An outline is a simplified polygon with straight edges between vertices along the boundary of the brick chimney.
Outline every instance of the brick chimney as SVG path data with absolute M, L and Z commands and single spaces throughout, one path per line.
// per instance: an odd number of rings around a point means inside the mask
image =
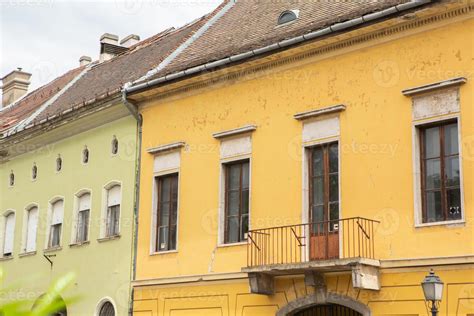
M 31 75 L 32 74 L 22 71 L 22 68 L 17 68 L 2 78 L 1 77 L 2 85 L 1 89 L 2 91 L 2 100 L 1 107 L 4 107 L 16 101 L 27 93 Z
M 100 55 L 99 62 L 103 62 L 110 59 L 119 54 L 128 49 L 119 45 L 118 42 L 119 39 L 117 35 L 112 34 L 108 33 L 104 33 L 101 37 L 100 40 Z
M 134 45 L 140 41 L 140 37 L 139 36 L 134 34 L 131 34 L 127 36 L 120 41 L 120 45 L 128 48 Z

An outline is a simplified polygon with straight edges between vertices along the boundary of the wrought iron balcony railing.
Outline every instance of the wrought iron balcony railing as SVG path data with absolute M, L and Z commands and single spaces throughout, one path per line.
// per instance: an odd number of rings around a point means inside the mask
M 311 261 L 358 258 L 375 259 L 375 252 L 374 231 L 377 221 L 360 217 L 334 220 L 311 223 L 252 230 L 248 232 L 247 255 L 247 267 L 283 264 L 297 264 Z

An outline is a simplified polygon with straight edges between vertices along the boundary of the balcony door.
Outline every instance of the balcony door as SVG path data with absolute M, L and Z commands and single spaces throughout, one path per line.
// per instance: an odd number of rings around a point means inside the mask
M 309 213 L 310 227 L 310 260 L 322 260 L 339 258 L 339 156 L 338 143 L 330 143 L 309 148 Z

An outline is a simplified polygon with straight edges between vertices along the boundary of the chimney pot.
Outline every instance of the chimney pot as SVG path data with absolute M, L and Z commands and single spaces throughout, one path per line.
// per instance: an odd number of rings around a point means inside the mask
M 100 38 L 100 43 L 106 43 L 115 45 L 119 45 L 118 44 L 119 37 L 117 35 L 108 33 L 104 33 Z
M 2 89 L 2 102 L 0 108 L 11 104 L 19 99 L 25 95 L 28 91 L 28 87 L 30 83 L 31 74 L 23 71 L 21 67 L 19 67 L 15 70 L 14 70 L 0 79 L 2 82 L 1 91 Z
M 127 36 L 120 41 L 120 45 L 124 47 L 130 47 L 134 45 L 140 41 L 140 36 L 139 36 L 135 34 L 131 34 Z
M 81 67 L 89 64 L 92 62 L 92 58 L 88 56 L 81 56 L 79 60 L 80 65 Z

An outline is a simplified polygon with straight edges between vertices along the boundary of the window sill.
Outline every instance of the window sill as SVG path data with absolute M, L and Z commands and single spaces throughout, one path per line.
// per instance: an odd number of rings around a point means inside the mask
M 170 250 L 168 251 L 154 252 L 150 253 L 150 256 L 156 256 L 170 254 L 174 254 L 178 253 L 178 250 Z
M 24 252 L 19 254 L 20 259 L 22 257 L 24 257 L 36 255 L 36 251 L 31 251 L 29 252 Z
M 0 261 L 6 261 L 11 260 L 13 259 L 13 255 L 8 255 L 10 256 L 6 256 L 0 257 Z
M 62 246 L 55 246 L 57 247 L 52 247 L 44 249 L 43 252 L 45 253 L 49 253 L 58 251 L 62 250 Z
M 84 242 L 79 242 L 73 243 L 68 246 L 71 248 L 75 248 L 85 246 L 91 243 L 89 242 L 91 241 L 82 241 Z
M 439 226 L 458 227 L 465 226 L 465 222 L 466 223 L 464 219 L 460 219 L 462 220 L 444 221 L 439 222 L 423 223 L 415 224 L 415 228 L 421 228 L 428 227 Z
M 101 243 L 102 242 L 104 242 L 114 240 L 120 239 L 121 235 L 119 234 L 117 235 L 111 236 L 100 238 L 97 239 L 97 241 Z
M 248 242 L 246 241 L 242 241 L 244 242 L 232 243 L 224 244 L 220 244 L 219 243 L 218 248 L 225 248 L 229 247 L 242 246 L 247 245 Z

